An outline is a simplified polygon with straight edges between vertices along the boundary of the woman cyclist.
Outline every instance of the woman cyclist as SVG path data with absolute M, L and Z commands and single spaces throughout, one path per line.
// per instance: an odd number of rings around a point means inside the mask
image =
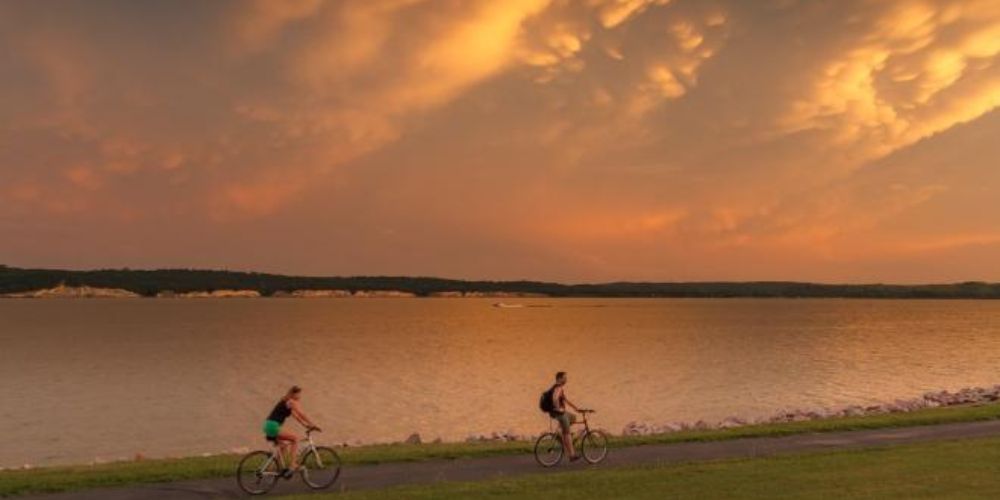
M 321 430 L 301 410 L 300 401 L 302 389 L 298 386 L 292 386 L 274 407 L 264 423 L 263 430 L 267 440 L 273 442 L 279 446 L 280 454 L 290 450 L 287 455 L 290 466 L 281 472 L 284 477 L 290 477 L 294 471 L 298 470 L 299 466 L 297 462 L 297 447 L 300 439 L 298 435 L 290 430 L 281 428 L 289 415 L 293 416 L 298 422 L 309 430 Z

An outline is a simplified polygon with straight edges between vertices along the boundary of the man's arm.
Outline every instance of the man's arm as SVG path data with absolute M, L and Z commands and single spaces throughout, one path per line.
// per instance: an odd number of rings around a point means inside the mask
M 557 389 L 560 392 L 557 394 L 552 394 L 552 397 L 557 397 L 556 402 L 560 400 L 571 408 L 577 411 L 580 411 L 580 409 L 576 407 L 576 405 L 572 403 L 566 395 L 566 390 L 561 387 Z M 566 411 L 566 406 L 564 406 L 559 410 Z
M 574 404 L 563 394 L 563 401 L 569 406 L 578 412 L 580 411 L 578 407 Z
M 580 409 L 576 407 L 576 405 L 571 401 L 564 394 L 563 397 L 563 401 L 564 401 L 572 408 L 577 411 L 580 411 Z
M 301 425 L 308 428 L 318 428 L 305 414 L 301 409 L 297 401 L 289 400 L 289 406 L 292 412 L 292 414 Z

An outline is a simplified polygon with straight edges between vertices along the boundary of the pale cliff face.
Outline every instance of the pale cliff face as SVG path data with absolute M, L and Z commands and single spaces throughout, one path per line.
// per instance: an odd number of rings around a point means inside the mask
M 127 290 L 90 287 L 89 286 L 73 287 L 62 285 L 53 288 L 24 292 L 3 295 L 3 297 L 18 298 L 135 298 L 140 296 Z
M 254 290 L 216 290 L 209 292 L 205 291 L 205 292 L 200 291 L 177 294 L 174 296 L 181 298 L 257 298 L 262 297 L 260 293 Z

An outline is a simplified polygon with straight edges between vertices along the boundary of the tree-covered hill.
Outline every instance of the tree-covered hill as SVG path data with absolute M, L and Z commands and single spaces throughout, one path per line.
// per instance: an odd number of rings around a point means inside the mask
M 145 270 L 109 269 L 81 271 L 19 268 L 0 266 L 0 294 L 23 292 L 54 287 L 59 285 L 125 289 L 147 297 L 168 291 L 180 293 L 229 289 L 255 290 L 266 296 L 281 292 L 329 289 L 379 291 L 395 290 L 425 296 L 440 292 L 463 292 L 543 294 L 556 297 L 829 297 L 855 298 L 1000 298 L 1000 284 L 976 282 L 920 285 L 860 284 L 825 284 L 790 282 L 625 282 L 574 285 L 532 281 L 470 281 L 423 277 L 362 276 L 348 277 L 312 277 L 229 271 L 180 269 Z

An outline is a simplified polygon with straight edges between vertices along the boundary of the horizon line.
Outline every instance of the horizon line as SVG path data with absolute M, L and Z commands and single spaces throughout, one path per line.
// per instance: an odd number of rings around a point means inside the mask
M 864 282 L 839 282 L 805 281 L 790 279 L 729 280 L 721 279 L 697 280 L 635 280 L 623 279 L 607 281 L 587 281 L 573 282 L 520 278 L 497 279 L 483 278 L 457 278 L 428 275 L 376 274 L 329 275 L 313 274 L 292 274 L 280 272 L 219 268 L 175 267 L 139 268 L 125 267 L 104 267 L 75 269 L 48 267 L 21 267 L 0 263 L 0 270 L 9 269 L 28 271 L 61 272 L 79 273 L 116 271 L 123 272 L 169 272 L 173 271 L 194 272 L 218 272 L 259 275 L 266 275 L 290 278 L 333 279 L 377 278 L 384 279 L 422 279 L 461 282 L 526 283 L 566 286 L 593 286 L 627 284 L 788 284 L 834 286 L 896 286 L 903 287 L 973 285 L 1000 285 L 1000 281 L 968 280 L 941 282 L 925 282 L 899 283 L 874 281 Z

